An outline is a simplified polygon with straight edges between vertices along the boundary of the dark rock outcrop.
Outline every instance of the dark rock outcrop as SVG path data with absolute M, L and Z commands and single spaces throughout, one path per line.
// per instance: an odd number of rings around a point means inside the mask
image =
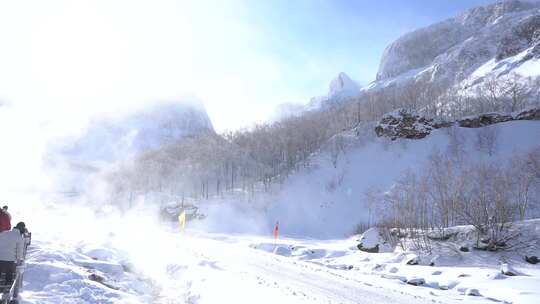
M 540 108 L 530 108 L 532 109 L 527 109 L 520 112 L 514 116 L 515 118 L 515 120 L 540 120 Z
M 540 259 L 536 256 L 525 256 L 525 261 L 531 264 L 538 264 L 540 261 Z
M 364 248 L 362 244 L 358 244 L 357 247 L 359 250 L 370 253 L 378 253 L 379 251 L 379 246 L 378 244 L 371 248 Z
M 430 134 L 433 129 L 439 128 L 445 125 L 444 122 L 436 121 L 433 119 L 417 114 L 416 112 L 404 109 L 399 109 L 384 115 L 379 123 L 375 128 L 375 132 L 379 137 L 383 136 L 388 137 L 394 140 L 398 138 L 419 139 L 423 138 Z
M 460 127 L 469 128 L 477 128 L 499 123 L 505 122 L 513 120 L 513 116 L 511 115 L 495 113 L 486 113 L 488 114 L 483 114 L 475 116 L 468 117 L 458 120 L 457 122 Z
M 421 278 L 410 278 L 412 279 L 408 279 L 406 283 L 410 285 L 416 286 L 420 286 L 425 284 L 425 279 Z
M 540 120 L 540 108 L 531 108 L 509 114 L 493 113 L 489 113 L 466 117 L 452 122 L 439 120 L 421 115 L 413 111 L 402 109 L 398 109 L 392 112 L 385 114 L 375 128 L 375 133 L 380 137 L 387 137 L 393 140 L 398 138 L 417 139 L 423 138 L 430 134 L 434 129 L 445 128 L 455 125 L 465 128 L 478 128 L 505 122 L 519 120 Z

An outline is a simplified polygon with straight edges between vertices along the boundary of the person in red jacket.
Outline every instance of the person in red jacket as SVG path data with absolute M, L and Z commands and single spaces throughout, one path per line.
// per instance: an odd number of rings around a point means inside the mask
M 5 231 L 7 231 L 11 230 L 11 215 L 8 213 L 7 208 L 8 210 L 7 206 L 4 206 L 0 211 L 0 232 Z

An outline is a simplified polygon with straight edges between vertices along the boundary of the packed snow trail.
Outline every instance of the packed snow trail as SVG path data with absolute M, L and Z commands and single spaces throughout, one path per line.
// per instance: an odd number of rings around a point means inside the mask
M 344 274 L 345 270 L 333 270 L 326 267 L 273 254 L 245 246 L 233 237 L 222 236 L 178 235 L 178 250 L 185 250 L 191 263 L 171 268 L 183 273 L 170 272 L 171 277 L 185 281 L 186 292 L 185 297 L 187 303 L 286 303 L 429 303 L 433 303 L 432 298 L 423 298 L 414 294 L 396 290 L 378 288 L 369 283 L 373 276 L 366 276 L 363 281 Z M 179 284 L 173 280 L 168 288 L 164 289 L 162 303 L 177 303 L 165 294 L 170 290 L 174 290 Z

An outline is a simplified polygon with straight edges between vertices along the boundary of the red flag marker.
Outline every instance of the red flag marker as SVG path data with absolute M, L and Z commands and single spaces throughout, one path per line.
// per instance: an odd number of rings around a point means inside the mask
M 280 221 L 276 222 L 276 224 L 274 228 L 273 233 L 275 240 L 277 240 L 279 233 L 279 222 Z

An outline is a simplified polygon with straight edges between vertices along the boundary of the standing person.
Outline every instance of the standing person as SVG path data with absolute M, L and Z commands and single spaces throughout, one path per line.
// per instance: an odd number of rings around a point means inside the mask
M 8 208 L 7 206 L 3 206 L 3 207 L 0 211 L 0 232 L 5 231 L 9 231 L 11 228 L 11 216 L 7 210 Z
M 8 211 L 8 206 L 6 205 L 5 204 L 2 208 L 3 211 L 8 215 L 10 220 L 11 220 L 11 216 L 9 212 Z
M 26 257 L 26 252 L 27 248 L 30 244 L 29 232 L 24 222 L 20 222 L 13 228 L 13 232 L 18 230 L 23 240 L 24 245 L 23 246 L 23 252 L 22 259 L 23 261 Z M 16 280 L 16 284 L 14 289 L 13 296 L 16 299 L 18 296 L 19 290 L 22 288 L 24 269 L 21 272 L 18 266 L 16 269 L 18 275 L 18 279 Z M 22 263 L 20 261 L 15 265 L 19 266 L 22 266 Z
M 14 278 L 13 277 L 16 271 L 16 265 L 22 263 L 24 256 L 24 251 L 25 243 L 22 235 L 19 229 L 15 228 L 13 230 L 0 232 L 0 273 L 6 273 L 6 282 L 12 282 Z

